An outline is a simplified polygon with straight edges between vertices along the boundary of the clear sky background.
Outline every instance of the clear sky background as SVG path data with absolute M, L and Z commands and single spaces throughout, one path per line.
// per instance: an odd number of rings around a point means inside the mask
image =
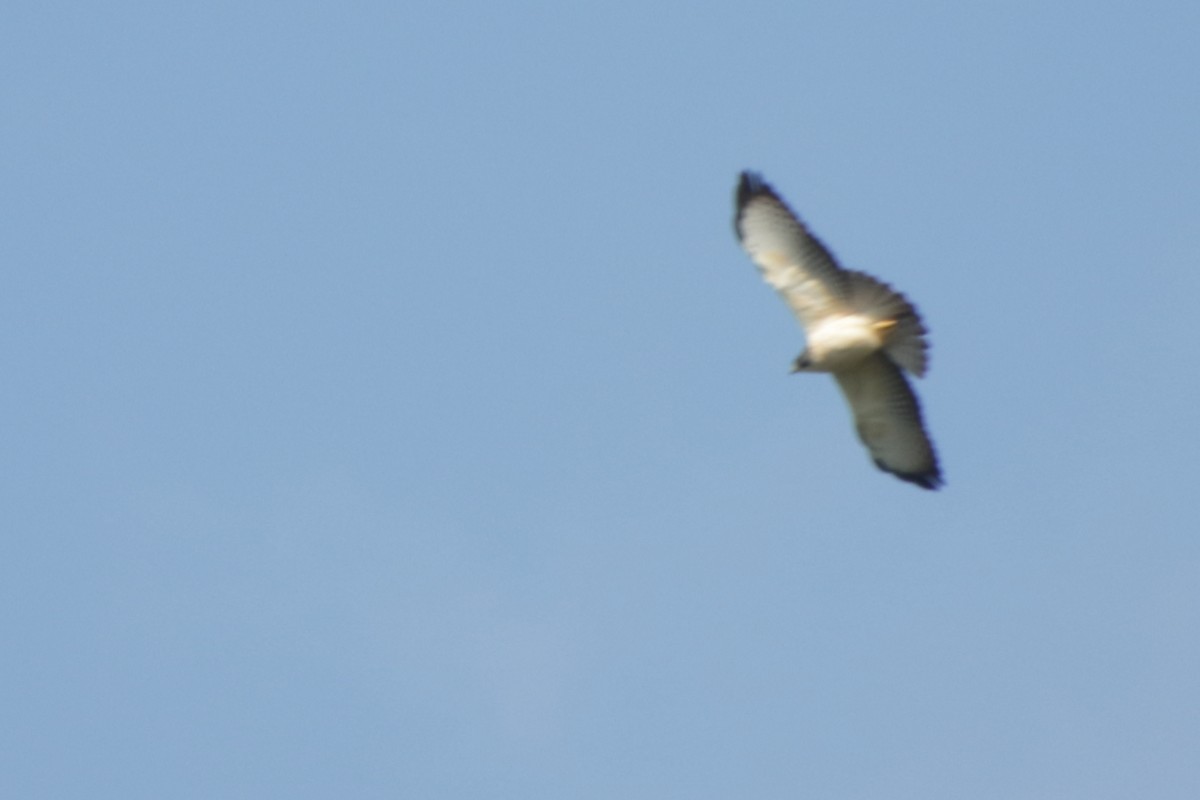
M 0 426 L 0 795 L 16 798 L 1194 798 L 1200 796 L 1200 381 L 1197 357 L 1200 223 L 1200 7 L 1195 2 L 752 3 L 619 2 L 61 3 L 9 2 L 1 14 Z M 872 467 L 831 378 L 786 374 L 803 336 L 737 245 L 730 226 L 736 174 L 760 169 L 845 263 L 893 283 L 917 303 L 932 332 L 932 372 L 917 384 L 949 485 L 931 494 Z

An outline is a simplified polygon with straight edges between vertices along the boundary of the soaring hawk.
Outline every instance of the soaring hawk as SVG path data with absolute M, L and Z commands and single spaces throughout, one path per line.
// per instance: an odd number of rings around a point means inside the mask
M 792 372 L 830 372 L 837 381 L 853 413 L 856 431 L 878 468 L 927 489 L 937 489 L 943 482 L 934 448 L 924 428 L 919 402 L 902 371 L 921 377 L 927 369 L 925 328 L 916 310 L 902 294 L 868 274 L 842 268 L 828 249 L 815 237 L 760 175 L 743 171 L 736 192 L 735 230 L 742 246 L 760 270 L 766 282 L 781 294 L 805 330 L 806 348 L 794 361 Z

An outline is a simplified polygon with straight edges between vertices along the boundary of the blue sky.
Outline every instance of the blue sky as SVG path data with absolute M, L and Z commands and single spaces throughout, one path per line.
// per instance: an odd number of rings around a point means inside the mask
M 1194 500 L 1200 421 L 1194 315 L 1200 245 L 1200 9 L 1193 3 L 359 3 L 15 3 L 0 14 L 0 172 L 2 477 L 0 790 L 7 797 L 90 798 L 1193 798 L 1200 795 L 1200 542 Z M 932 372 L 917 385 L 949 485 L 930 494 L 873 469 L 831 379 L 786 374 L 803 337 L 732 237 L 732 187 L 743 168 L 760 169 L 848 266 L 878 274 L 914 300 L 932 331 Z

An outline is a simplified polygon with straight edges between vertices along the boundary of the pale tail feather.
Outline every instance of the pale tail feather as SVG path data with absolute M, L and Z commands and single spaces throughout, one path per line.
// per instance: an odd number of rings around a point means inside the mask
M 915 376 L 920 377 L 924 375 L 928 362 L 928 345 L 925 339 L 926 329 L 917 311 L 905 296 L 887 284 L 863 272 L 849 270 L 851 290 L 851 305 L 857 312 L 866 314 L 875 319 L 895 322 L 894 326 L 886 331 L 886 338 L 883 350 L 894 363 Z

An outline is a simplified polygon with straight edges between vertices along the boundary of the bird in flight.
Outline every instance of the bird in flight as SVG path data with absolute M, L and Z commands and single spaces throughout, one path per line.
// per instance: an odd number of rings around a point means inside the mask
M 794 361 L 792 372 L 831 372 L 851 408 L 857 433 L 878 468 L 926 489 L 937 489 L 943 482 L 936 454 L 925 428 L 919 402 L 903 372 L 922 377 L 927 367 L 926 329 L 916 310 L 905 297 L 885 283 L 865 273 L 842 268 L 832 254 L 758 174 L 743 171 L 736 192 L 735 231 L 742 245 L 767 282 L 783 297 L 805 330 L 806 348 Z

